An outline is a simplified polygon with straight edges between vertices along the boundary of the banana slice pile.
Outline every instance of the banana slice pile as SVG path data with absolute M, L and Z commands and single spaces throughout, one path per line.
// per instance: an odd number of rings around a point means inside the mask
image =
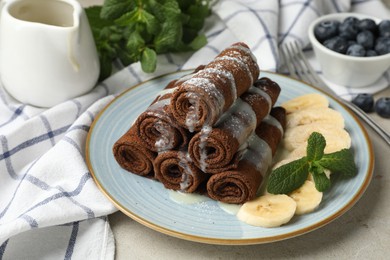
M 307 140 L 312 132 L 320 132 L 325 138 L 326 142 L 325 153 L 332 153 L 351 146 L 351 139 L 349 134 L 344 128 L 344 118 L 339 112 L 329 107 L 329 101 L 324 95 L 313 93 L 297 97 L 282 104 L 287 112 L 287 125 L 282 144 L 284 150 L 283 155 L 278 162 L 274 165 L 274 169 L 306 155 Z M 310 173 L 309 177 L 301 187 L 287 195 L 276 195 L 267 193 L 257 198 L 242 205 L 237 214 L 238 219 L 250 225 L 265 227 L 277 227 L 289 222 L 294 215 L 300 215 L 309 213 L 315 210 L 321 202 L 323 194 L 316 189 Z M 326 170 L 327 177 L 330 177 L 330 171 Z

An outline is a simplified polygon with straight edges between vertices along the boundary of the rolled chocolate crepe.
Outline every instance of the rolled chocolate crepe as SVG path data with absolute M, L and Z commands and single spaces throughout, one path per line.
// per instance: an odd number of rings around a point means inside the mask
M 236 43 L 224 50 L 212 61 L 203 69 L 194 74 L 187 80 L 180 83 L 174 92 L 171 99 L 172 112 L 179 125 L 190 130 L 190 132 L 199 131 L 204 125 L 213 126 L 220 116 L 233 104 L 235 100 L 250 88 L 253 83 L 259 76 L 259 69 L 255 58 L 246 44 L 242 43 Z
M 241 147 L 247 139 L 255 130 L 262 120 L 269 114 L 270 110 L 274 105 L 280 93 L 280 88 L 278 84 L 268 78 L 261 78 L 246 92 L 239 98 L 236 101 L 228 111 L 222 115 L 215 127 L 203 127 L 201 131 L 194 135 L 190 141 L 188 150 L 191 158 L 195 164 L 203 171 L 212 174 L 236 168 L 241 152 Z
M 114 157 L 120 166 L 124 169 L 132 173 L 145 177 L 154 178 L 153 162 L 157 154 L 146 148 L 143 144 L 136 132 L 134 127 L 132 127 L 123 135 L 116 141 L 113 147 L 113 153 Z
M 268 169 L 272 162 L 272 158 L 276 151 L 278 145 L 282 139 L 285 123 L 285 110 L 280 107 L 272 109 L 271 114 L 268 118 L 262 122 L 256 130 L 256 134 L 253 134 L 248 140 L 248 146 L 241 159 L 238 164 L 237 169 L 226 171 L 212 175 L 207 182 L 207 193 L 210 198 L 226 203 L 241 204 L 254 198 Z
M 204 173 L 193 164 L 186 151 L 169 150 L 159 153 L 154 162 L 154 169 L 156 178 L 168 189 L 177 190 L 189 193 L 195 192 L 200 184 L 208 178 L 208 174 Z
M 138 135 L 148 149 L 157 152 L 173 149 L 177 149 L 185 147 L 188 143 L 190 134 L 188 130 L 178 125 L 171 112 L 170 101 L 172 94 L 178 84 L 189 76 L 187 75 L 180 79 L 171 81 L 164 90 L 159 93 L 159 94 L 149 107 L 142 113 L 138 117 L 134 124 Z M 195 71 L 204 67 L 202 66 Z

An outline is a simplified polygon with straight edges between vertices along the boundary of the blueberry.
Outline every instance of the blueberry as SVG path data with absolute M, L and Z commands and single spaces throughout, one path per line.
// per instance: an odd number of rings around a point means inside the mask
M 350 16 L 346 18 L 345 19 L 344 21 L 353 23 L 354 24 L 358 24 L 359 23 L 359 19 L 353 16 Z
M 384 20 L 380 22 L 378 26 L 379 31 L 379 35 L 382 37 L 390 37 L 390 20 Z
M 348 43 L 346 39 L 342 37 L 338 36 L 336 36 L 332 38 L 324 41 L 324 46 L 334 51 L 344 54 L 346 53 L 348 47 Z
M 365 30 L 363 31 L 358 33 L 356 39 L 358 44 L 362 45 L 365 49 L 372 49 L 374 46 L 374 39 L 375 41 L 374 35 L 371 31 Z
M 369 50 L 366 51 L 366 57 L 371 57 L 378 56 L 377 52 L 374 50 L 369 49 Z
M 327 39 L 329 39 L 337 35 L 338 33 L 338 28 L 340 23 L 337 21 L 324 21 L 316 25 L 316 26 L 314 30 L 315 37 L 321 42 L 322 42 Z
M 352 56 L 361 57 L 365 56 L 366 52 L 363 46 L 359 44 L 354 44 L 350 46 L 349 46 L 346 53 L 347 55 Z
M 355 39 L 357 34 L 358 34 L 358 24 L 359 20 L 357 18 L 353 17 L 348 17 L 340 24 L 338 28 L 339 32 L 339 36 L 346 38 L 348 40 L 353 40 Z
M 390 53 L 390 37 L 381 37 L 377 39 L 374 50 L 380 55 L 383 55 L 389 53 Z
M 378 27 L 374 20 L 367 18 L 365 19 L 363 19 L 358 22 L 358 27 L 359 31 L 363 31 L 366 30 L 370 31 L 374 34 L 376 34 L 378 30 Z
M 380 97 L 375 104 L 375 110 L 378 115 L 385 118 L 390 118 L 390 97 Z
M 360 93 L 362 94 L 358 94 L 351 102 L 360 108 L 366 113 L 371 112 L 374 106 L 374 99 L 372 95 L 370 94 L 364 93 Z

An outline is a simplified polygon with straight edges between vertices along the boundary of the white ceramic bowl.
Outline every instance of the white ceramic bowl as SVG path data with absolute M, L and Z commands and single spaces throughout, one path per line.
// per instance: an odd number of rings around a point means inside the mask
M 383 55 L 372 57 L 356 57 L 338 53 L 327 48 L 318 41 L 314 35 L 314 29 L 317 24 L 324 21 L 334 20 L 342 22 L 346 17 L 353 16 L 359 19 L 370 18 L 374 20 L 377 24 L 382 20 L 372 16 L 355 13 L 336 13 L 323 16 L 320 17 L 311 23 L 309 27 L 308 33 L 310 41 L 313 47 L 314 52 L 323 72 L 324 76 L 330 81 L 339 85 L 354 87 L 356 88 L 368 86 L 374 83 L 382 76 L 384 72 L 390 68 L 390 54 Z

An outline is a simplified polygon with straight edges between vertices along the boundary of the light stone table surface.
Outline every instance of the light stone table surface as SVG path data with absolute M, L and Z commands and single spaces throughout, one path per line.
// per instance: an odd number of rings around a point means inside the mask
M 153 230 L 142 225 L 120 212 L 112 214 L 109 218 L 116 242 L 116 259 L 184 259 L 188 260 L 195 259 L 290 259 L 294 258 L 309 259 L 390 259 L 390 148 L 370 128 L 366 127 L 373 145 L 376 160 L 373 178 L 365 193 L 355 206 L 343 215 L 324 227 L 303 235 L 282 241 L 266 244 L 242 246 L 233 246 L 211 245 L 188 241 L 166 235 Z M 390 133 L 390 119 L 383 119 L 372 113 L 373 118 Z M 79 0 L 85 5 L 100 4 L 103 0 Z M 390 96 L 390 87 L 375 96 L 376 100 L 379 96 Z

